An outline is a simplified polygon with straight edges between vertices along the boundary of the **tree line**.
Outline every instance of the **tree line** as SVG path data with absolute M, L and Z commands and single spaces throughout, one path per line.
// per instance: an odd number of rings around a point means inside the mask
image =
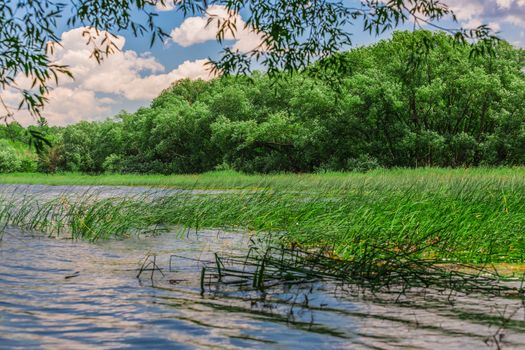
M 426 31 L 395 32 L 391 39 L 339 54 L 331 73 L 315 74 L 324 61 L 318 62 L 300 73 L 269 77 L 261 73 L 244 76 L 230 76 L 207 81 L 180 80 L 151 102 L 150 106 L 131 113 L 123 112 L 103 122 L 82 122 L 64 127 L 51 127 L 44 124 L 29 128 L 44 133 L 52 145 L 39 148 L 38 154 L 19 147 L 28 141 L 28 130 L 13 122 L 0 127 L 0 136 L 4 143 L 0 156 L 0 171 L 77 171 L 91 173 L 113 172 L 124 173 L 195 173 L 228 168 L 250 173 L 332 171 L 361 171 L 378 167 L 404 167 L 439 166 L 443 167 L 525 165 L 525 53 L 502 40 L 491 55 L 472 55 L 472 45 L 461 45 L 448 35 Z M 422 48 L 420 43 L 428 43 L 429 47 Z

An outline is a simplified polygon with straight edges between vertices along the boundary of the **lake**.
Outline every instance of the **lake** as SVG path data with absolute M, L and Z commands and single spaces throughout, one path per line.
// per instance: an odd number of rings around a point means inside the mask
M 208 261 L 213 261 L 215 254 L 241 254 L 247 250 L 250 238 L 248 234 L 210 230 L 191 231 L 184 235 L 168 232 L 160 235 L 92 243 L 44 237 L 36 233 L 23 232 L 13 227 L 6 227 L 0 246 L 0 349 L 39 348 L 46 349 L 188 348 L 333 349 L 393 349 L 397 348 L 436 349 L 525 348 L 525 313 L 521 299 L 514 296 L 489 297 L 475 294 L 468 295 L 453 293 L 447 290 L 408 291 L 401 297 L 385 293 L 374 294 L 365 290 L 354 289 L 342 290 L 334 284 L 313 281 L 309 283 L 274 286 L 263 292 L 242 290 L 232 285 L 220 285 L 202 290 L 201 271 Z M 2 190 L 18 195 L 23 192 L 38 193 L 48 198 L 58 195 L 83 193 L 87 188 L 62 188 L 42 186 L 7 187 Z M 98 188 L 112 195 L 124 195 L 148 190 L 119 188 Z M 156 268 L 141 270 L 149 262 L 155 261 Z

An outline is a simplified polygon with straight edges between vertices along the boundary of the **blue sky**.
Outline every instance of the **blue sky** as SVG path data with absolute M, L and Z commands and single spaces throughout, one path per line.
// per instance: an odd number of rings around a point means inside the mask
M 210 78 L 204 66 L 208 57 L 217 58 L 222 47 L 215 42 L 213 28 L 205 28 L 206 18 L 202 17 L 183 18 L 179 11 L 159 11 L 158 24 L 167 32 L 172 34 L 170 39 L 163 43 L 156 42 L 155 46 L 149 47 L 149 37 L 135 37 L 130 33 L 118 33 L 122 36 L 118 41 L 121 50 L 99 65 L 89 58 L 90 50 L 82 36 L 83 28 L 62 28 L 62 48 L 58 49 L 53 59 L 60 63 L 69 64 L 76 80 L 63 79 L 50 95 L 50 101 L 43 113 L 51 125 L 63 125 L 84 120 L 102 120 L 124 110 L 132 112 L 141 106 L 147 106 L 158 93 L 178 79 L 187 78 Z M 525 46 L 525 0 L 444 0 L 456 13 L 461 25 L 467 27 L 474 27 L 482 23 L 487 23 L 497 30 L 501 31 L 501 36 L 516 46 Z M 250 49 L 257 41 L 257 35 L 246 30 L 238 33 L 235 40 L 230 40 L 225 43 L 242 51 Z M 354 46 L 369 44 L 381 39 L 361 31 L 362 23 L 356 23 L 352 29 Z M 220 14 L 223 9 L 216 7 L 210 8 L 210 12 Z M 386 33 L 383 38 L 387 37 L 392 33 Z M 25 123 L 32 122 L 27 117 Z
M 157 43 L 151 48 L 148 41 L 143 37 L 135 37 L 130 33 L 123 33 L 127 40 L 126 45 L 126 49 L 133 50 L 137 52 L 151 52 L 158 60 L 162 64 L 168 69 L 173 69 L 186 60 L 196 60 L 210 57 L 217 58 L 222 48 L 220 44 L 212 40 L 184 47 L 172 41 L 165 45 Z M 163 29 L 169 32 L 179 27 L 184 21 L 182 14 L 177 11 L 159 11 L 158 23 Z M 352 32 L 354 32 L 354 42 L 356 46 L 370 44 L 382 38 L 375 37 L 361 31 L 362 23 L 356 23 Z M 235 40 L 226 41 L 226 45 L 231 45 Z M 391 33 L 387 33 L 380 37 L 387 38 Z

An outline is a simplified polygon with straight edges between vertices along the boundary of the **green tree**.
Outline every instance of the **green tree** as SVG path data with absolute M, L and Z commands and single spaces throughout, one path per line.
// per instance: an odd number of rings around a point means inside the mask
M 361 20 L 364 24 L 363 30 L 378 34 L 410 21 L 417 25 L 428 25 L 451 34 L 456 42 L 464 43 L 471 39 L 480 40 L 489 45 L 473 47 L 479 52 L 491 48 L 494 37 L 488 27 L 483 25 L 471 30 L 442 28 L 435 23 L 450 16 L 455 21 L 455 16 L 446 5 L 437 0 L 361 0 L 359 7 L 348 1 L 336 0 L 133 0 L 118 1 L 98 0 L 72 0 L 67 3 L 55 0 L 28 1 L 24 0 L 7 1 L 0 0 L 0 90 L 11 89 L 20 93 L 20 105 L 9 106 L 0 98 L 0 105 L 4 111 L 3 118 L 10 118 L 17 108 L 27 108 L 34 116 L 39 116 L 52 80 L 57 82 L 60 75 L 71 75 L 68 67 L 51 62 L 49 55 L 59 41 L 57 27 L 63 16 L 70 27 L 81 26 L 89 28 L 85 33 L 86 42 L 91 48 L 93 58 L 99 61 L 119 49 L 115 43 L 115 35 L 125 31 L 138 35 L 149 34 L 151 45 L 169 35 L 157 24 L 155 6 L 173 6 L 185 16 L 202 14 L 211 5 L 220 5 L 225 7 L 229 15 L 225 18 L 213 18 L 217 27 L 217 41 L 222 42 L 229 33 L 235 34 L 238 29 L 238 13 L 247 13 L 246 26 L 261 36 L 261 44 L 247 53 L 225 48 L 220 58 L 212 62 L 212 69 L 226 75 L 234 73 L 249 73 L 254 64 L 263 67 L 271 76 L 284 70 L 290 72 L 303 70 L 316 60 L 323 62 L 319 67 L 332 69 L 341 67 L 340 55 L 332 55 L 351 45 L 351 25 Z M 31 87 L 16 85 L 21 75 L 32 82 Z M 427 36 L 417 48 L 430 46 L 430 40 Z
M 493 56 L 483 58 L 471 55 L 472 47 L 454 44 L 454 39 L 442 33 L 417 32 L 396 32 L 391 39 L 339 54 L 348 67 L 335 71 L 340 82 L 338 91 L 334 90 L 330 80 L 304 72 L 276 80 L 267 74 L 255 73 L 248 76 L 232 76 L 206 81 L 181 81 L 168 88 L 146 108 L 141 108 L 134 114 L 122 113 L 108 121 L 91 123 L 84 122 L 66 127 L 30 127 L 47 134 L 53 143 L 40 157 L 41 169 L 49 171 L 72 170 L 88 172 L 189 173 L 202 172 L 224 167 L 249 172 L 307 172 L 319 170 L 363 171 L 377 167 L 508 165 L 525 165 L 525 74 L 521 71 L 525 61 L 525 52 L 504 42 L 497 45 Z M 0 127 L 0 137 L 19 143 L 25 142 L 27 130 L 16 124 Z M 416 63 L 412 57 L 414 44 L 430 35 L 434 44 Z

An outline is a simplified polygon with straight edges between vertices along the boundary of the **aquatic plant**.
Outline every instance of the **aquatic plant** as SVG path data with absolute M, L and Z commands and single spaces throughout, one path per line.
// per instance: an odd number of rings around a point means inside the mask
M 389 251 L 381 247 L 369 246 L 366 253 L 351 259 L 341 259 L 326 253 L 331 251 L 321 247 L 306 250 L 296 246 L 276 245 L 274 240 L 265 237 L 253 240 L 246 254 L 239 255 L 225 254 L 221 255 L 215 254 L 215 260 L 206 264 L 201 275 L 201 288 L 211 288 L 218 285 L 234 285 L 245 290 L 258 290 L 263 292 L 275 286 L 279 286 L 317 282 L 330 282 L 344 289 L 355 288 L 375 293 L 382 292 L 398 294 L 398 298 L 412 290 L 447 290 L 454 293 L 479 294 L 496 296 L 507 295 L 523 297 L 522 286 L 512 287 L 501 284 L 502 277 L 496 271 L 481 265 L 457 264 L 453 265 L 445 264 L 438 260 L 424 259 L 419 257 L 416 251 Z
M 344 260 L 327 254 L 330 248 L 325 249 L 321 247 L 306 249 L 300 247 L 275 244 L 279 237 L 253 236 L 246 250 L 191 255 L 178 253 L 170 256 L 169 261 L 162 255 L 148 254 L 142 263 L 137 276 L 140 282 L 162 290 L 178 290 L 189 285 L 194 293 L 200 292 L 201 298 L 195 298 L 206 304 L 218 303 L 217 309 L 248 313 L 279 322 L 284 322 L 290 327 L 304 327 L 313 332 L 330 333 L 315 317 L 325 312 L 337 314 L 349 314 L 353 317 L 394 321 L 433 331 L 439 330 L 449 335 L 451 331 L 449 322 L 432 323 L 435 316 L 444 314 L 479 325 L 491 327 L 479 336 L 479 341 L 498 348 L 509 343 L 508 332 L 523 332 L 525 325 L 521 316 L 524 309 L 524 275 L 519 279 L 505 280 L 489 266 L 463 264 L 454 265 L 418 258 L 416 252 L 376 251 L 375 247 L 369 247 L 369 253 L 350 260 Z M 354 306 L 363 302 L 387 312 L 379 316 L 369 309 L 360 310 Z M 472 327 L 468 331 L 462 327 L 451 332 L 456 336 L 471 334 Z M 420 323 L 416 315 L 420 312 L 431 315 L 426 323 Z M 181 271 L 192 271 L 193 280 L 181 279 Z M 406 314 L 408 310 L 412 310 L 414 319 Z
M 350 260 L 370 253 L 370 247 L 376 247 L 375 252 L 409 252 L 419 258 L 449 262 L 490 263 L 497 262 L 523 262 L 525 247 L 525 183 L 519 172 L 514 173 L 510 170 L 462 172 L 421 169 L 416 171 L 380 172 L 370 175 L 348 176 L 343 175 L 294 177 L 285 175 L 263 180 L 259 185 L 253 183 L 248 188 L 222 191 L 201 189 L 205 187 L 195 183 L 196 190 L 178 191 L 163 194 L 155 193 L 114 198 L 99 198 L 89 193 L 79 196 L 66 196 L 45 201 L 27 197 L 16 199 L 3 198 L 0 207 L 0 223 L 12 225 L 53 235 L 64 235 L 91 240 L 126 237 L 133 234 L 170 229 L 182 234 L 188 229 L 217 228 L 228 230 L 251 231 L 263 234 L 278 233 L 282 243 L 301 246 L 305 248 L 319 246 L 330 247 L 329 253 L 340 258 Z
M 144 210 L 147 204 L 146 198 L 136 198 L 132 200 L 125 198 L 112 198 L 100 199 L 95 192 L 87 191 L 77 198 L 69 198 L 65 196 L 44 201 L 34 196 L 25 196 L 21 198 L 0 199 L 0 221 L 4 228 L 9 225 L 31 232 L 40 233 L 59 238 L 85 239 L 92 241 L 103 239 L 128 237 L 133 234 L 144 233 L 157 233 L 164 229 L 159 226 L 154 226 L 154 220 L 150 220 L 150 216 Z

